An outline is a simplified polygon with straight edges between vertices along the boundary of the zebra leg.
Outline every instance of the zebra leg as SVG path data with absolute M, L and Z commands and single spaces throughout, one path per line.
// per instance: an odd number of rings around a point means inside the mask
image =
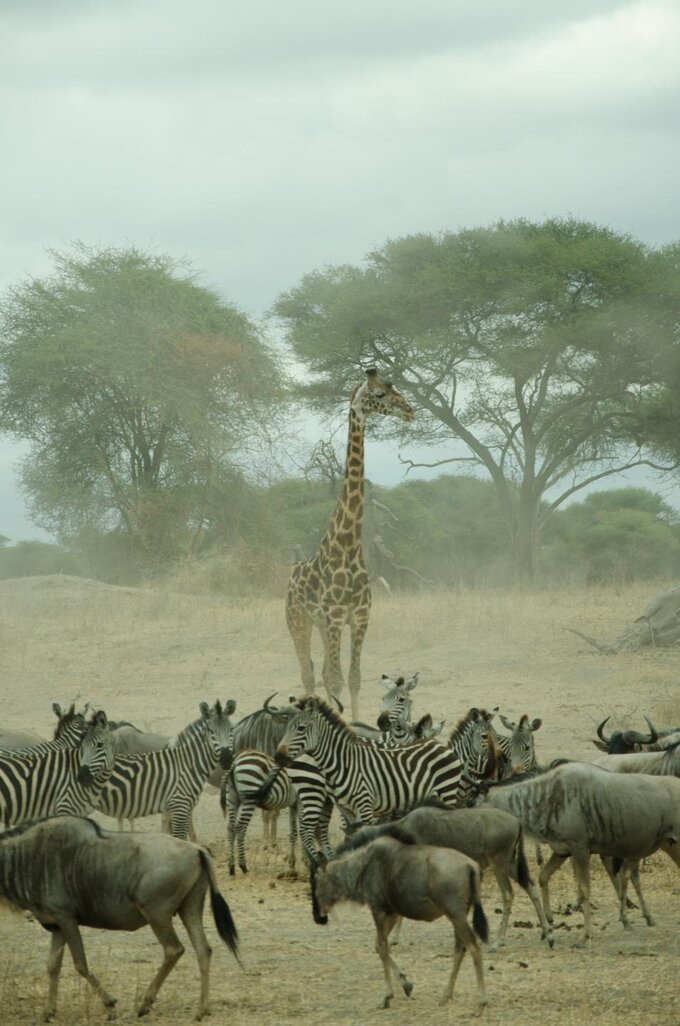
M 227 835 L 228 833 L 229 861 L 229 872 L 230 876 L 235 876 L 235 844 L 237 824 L 237 813 L 240 803 L 236 790 L 233 786 L 229 786 L 227 792 L 228 818 Z
M 142 1016 L 148 1013 L 154 1002 L 161 986 L 184 952 L 184 947 L 180 941 L 173 926 L 171 918 L 158 922 L 151 917 L 147 917 L 150 926 L 163 949 L 164 959 L 162 964 L 148 988 L 138 1009 L 138 1016 Z M 139 910 L 146 915 L 144 909 Z
M 289 812 L 289 834 L 290 850 L 289 863 L 291 870 L 295 870 L 296 860 L 296 846 L 298 831 L 298 813 L 296 805 L 291 805 Z
M 239 814 L 236 833 L 237 837 L 238 855 L 238 861 L 239 867 L 244 874 L 248 872 L 248 868 L 246 863 L 245 844 L 246 833 L 248 826 L 257 806 L 251 802 L 243 802 Z
M 44 1021 L 49 1022 L 55 1017 L 57 1001 L 59 978 L 62 965 L 65 945 L 65 939 L 61 930 L 55 929 L 52 934 L 47 968 L 49 980 L 48 1002 L 44 1015 Z
M 176 798 L 168 803 L 167 811 L 169 818 L 169 831 L 172 836 L 186 840 L 191 821 L 193 806 L 187 804 L 186 799 Z

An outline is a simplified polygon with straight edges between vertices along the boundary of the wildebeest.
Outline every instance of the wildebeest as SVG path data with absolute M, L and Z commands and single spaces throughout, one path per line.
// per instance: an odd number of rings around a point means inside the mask
M 376 926 L 376 949 L 383 965 L 387 990 L 379 1007 L 386 1008 L 394 996 L 392 969 L 396 972 L 405 995 L 409 997 L 414 987 L 389 953 L 389 934 L 401 917 L 430 922 L 446 915 L 453 927 L 455 941 L 452 971 L 440 1003 L 445 1004 L 451 997 L 462 959 L 467 949 L 473 960 L 477 979 L 479 1006 L 486 1004 L 481 953 L 475 935 L 485 942 L 488 937 L 488 924 L 480 902 L 480 871 L 477 863 L 452 849 L 416 844 L 411 833 L 393 824 L 384 826 L 364 827 L 338 849 L 338 858 L 328 863 L 324 871 L 312 874 L 313 907 L 315 920 L 322 925 L 327 922 L 327 913 L 337 902 L 350 901 L 370 906 Z M 471 906 L 473 910 L 472 929 L 466 919 Z
M 55 1017 L 58 985 L 65 944 L 70 950 L 76 969 L 97 992 L 109 1011 L 117 1003 L 88 968 L 79 926 L 131 932 L 149 924 L 163 948 L 164 960 L 145 993 L 137 1012 L 141 1016 L 149 1011 L 162 984 L 184 951 L 171 920 L 179 914 L 198 957 L 201 981 L 198 1019 L 209 1013 L 209 967 L 211 952 L 203 929 L 202 915 L 206 889 L 210 886 L 213 915 L 221 938 L 237 957 L 237 933 L 228 905 L 217 889 L 212 861 L 203 847 L 163 834 L 135 834 L 106 831 L 90 819 L 65 816 L 29 822 L 0 835 L 0 897 L 18 908 L 28 910 L 52 935 L 48 964 L 49 989 L 45 1020 Z
M 673 777 L 654 777 L 641 774 L 624 774 L 610 773 L 596 766 L 582 763 L 566 763 L 520 783 L 504 782 L 489 789 L 485 801 L 515 815 L 528 833 L 552 847 L 554 853 L 539 875 L 544 908 L 548 920 L 552 921 L 548 885 L 551 876 L 568 857 L 573 857 L 580 902 L 583 907 L 586 939 L 592 934 L 590 898 L 589 859 L 591 852 L 632 863 L 661 849 L 680 867 L 680 781 Z M 620 889 L 621 915 L 625 919 L 625 880 Z
M 503 904 L 503 914 L 497 936 L 498 944 L 505 941 L 513 900 L 512 880 L 519 884 L 527 893 L 533 905 L 542 929 L 541 937 L 553 947 L 554 939 L 552 928 L 548 923 L 535 885 L 530 875 L 524 849 L 522 828 L 518 819 L 500 809 L 482 806 L 474 808 L 451 809 L 437 802 L 429 801 L 412 810 L 398 820 L 398 825 L 411 834 L 417 843 L 455 849 L 477 862 L 482 870 L 490 866 L 501 891 Z
M 622 754 L 639 750 L 640 746 L 654 743 L 658 738 L 658 733 L 649 719 L 645 716 L 649 729 L 649 734 L 645 735 L 632 729 L 622 730 L 615 730 L 607 737 L 604 732 L 604 727 L 611 717 L 606 717 L 597 727 L 598 740 L 593 740 L 593 744 L 601 751 L 611 754 Z
M 654 751 L 634 752 L 626 754 L 610 755 L 605 755 L 595 760 L 594 764 L 610 772 L 621 773 L 638 773 L 657 776 L 673 776 L 680 777 L 680 739 L 667 748 Z

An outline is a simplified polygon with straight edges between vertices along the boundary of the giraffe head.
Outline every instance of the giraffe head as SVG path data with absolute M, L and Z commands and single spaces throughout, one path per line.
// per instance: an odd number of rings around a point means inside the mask
M 402 395 L 394 387 L 391 381 L 382 379 L 375 368 L 369 368 L 366 373 L 366 381 L 353 390 L 351 402 L 351 409 L 362 421 L 374 414 L 395 416 L 405 421 L 412 421 L 415 416 L 415 412 Z

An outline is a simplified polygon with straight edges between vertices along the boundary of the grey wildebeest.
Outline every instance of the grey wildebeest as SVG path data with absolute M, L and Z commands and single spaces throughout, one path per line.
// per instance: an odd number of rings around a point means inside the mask
M 477 863 L 452 849 L 416 844 L 411 834 L 395 824 L 362 828 L 338 849 L 338 858 L 329 862 L 325 870 L 312 872 L 312 897 L 315 922 L 322 924 L 327 923 L 327 913 L 337 902 L 348 901 L 366 905 L 371 909 L 376 927 L 376 950 L 382 962 L 387 990 L 379 1007 L 387 1008 L 394 996 L 392 973 L 393 969 L 407 997 L 412 993 L 413 985 L 395 962 L 389 951 L 389 934 L 401 917 L 430 922 L 446 915 L 454 929 L 454 950 L 452 971 L 440 1003 L 444 1004 L 450 1000 L 463 956 L 468 950 L 473 960 L 477 979 L 479 1006 L 486 1004 L 481 953 L 475 934 L 485 943 L 488 936 L 488 924 L 480 902 L 480 871 Z M 467 915 L 473 907 L 473 927 L 468 924 Z
M 621 754 L 605 755 L 595 760 L 594 764 L 610 772 L 631 774 L 636 773 L 657 776 L 673 776 L 680 777 L 680 739 L 666 748 L 653 751 L 644 751 Z
M 429 801 L 409 812 L 396 822 L 419 843 L 455 849 L 477 862 L 482 870 L 490 866 L 502 893 L 503 913 L 497 936 L 497 943 L 501 944 L 505 941 L 513 900 L 512 880 L 518 883 L 527 893 L 535 909 L 541 928 L 541 939 L 547 939 L 550 946 L 554 943 L 552 928 L 548 923 L 535 885 L 530 875 L 524 849 L 522 827 L 518 819 L 502 810 L 484 806 L 473 808 L 452 809 L 434 801 Z
M 680 867 L 680 781 L 672 777 L 653 777 L 640 774 L 614 774 L 587 763 L 566 763 L 519 783 L 507 781 L 489 788 L 485 801 L 516 816 L 526 831 L 552 848 L 553 854 L 541 871 L 539 879 L 546 916 L 552 922 L 548 885 L 551 876 L 567 858 L 572 857 L 581 905 L 584 913 L 585 938 L 592 935 L 589 864 L 590 855 L 594 853 L 630 864 L 661 849 Z M 621 919 L 625 921 L 626 881 L 624 877 L 619 891 Z
M 237 932 L 227 904 L 217 889 L 212 861 L 203 847 L 163 834 L 132 834 L 103 830 L 91 819 L 66 816 L 29 822 L 0 835 L 0 897 L 17 908 L 28 910 L 52 935 L 48 964 L 49 990 L 44 1020 L 51 1020 L 56 1013 L 58 984 L 65 945 L 69 947 L 76 969 L 96 991 L 110 1013 L 116 1001 L 89 970 L 79 927 L 84 926 L 110 930 L 134 931 L 148 924 L 163 947 L 164 961 L 146 991 L 137 1012 L 141 1016 L 149 1011 L 161 986 L 185 950 L 171 922 L 175 914 L 181 918 L 198 958 L 201 982 L 197 1020 L 209 1013 L 209 968 L 211 951 L 203 929 L 202 914 L 206 890 L 210 887 L 214 920 L 220 936 L 237 957 Z

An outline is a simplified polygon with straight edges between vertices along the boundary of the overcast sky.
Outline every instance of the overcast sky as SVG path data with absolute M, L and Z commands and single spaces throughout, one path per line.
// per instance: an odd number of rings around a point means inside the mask
M 677 0 L 631 3 L 602 0 L 330 0 L 154 0 L 0 0 L 0 158 L 2 162 L 0 288 L 51 268 L 46 250 L 78 239 L 90 244 L 148 246 L 191 261 L 211 286 L 256 317 L 306 272 L 330 263 L 355 262 L 391 236 L 492 223 L 499 218 L 573 215 L 626 231 L 655 246 L 680 237 L 680 5 Z M 16 539 L 40 535 L 27 521 L 10 471 L 17 447 L 0 445 L 0 486 L 4 499 L 0 532 Z M 372 479 L 394 484 L 401 474 L 394 449 L 380 444 L 368 458 Z

